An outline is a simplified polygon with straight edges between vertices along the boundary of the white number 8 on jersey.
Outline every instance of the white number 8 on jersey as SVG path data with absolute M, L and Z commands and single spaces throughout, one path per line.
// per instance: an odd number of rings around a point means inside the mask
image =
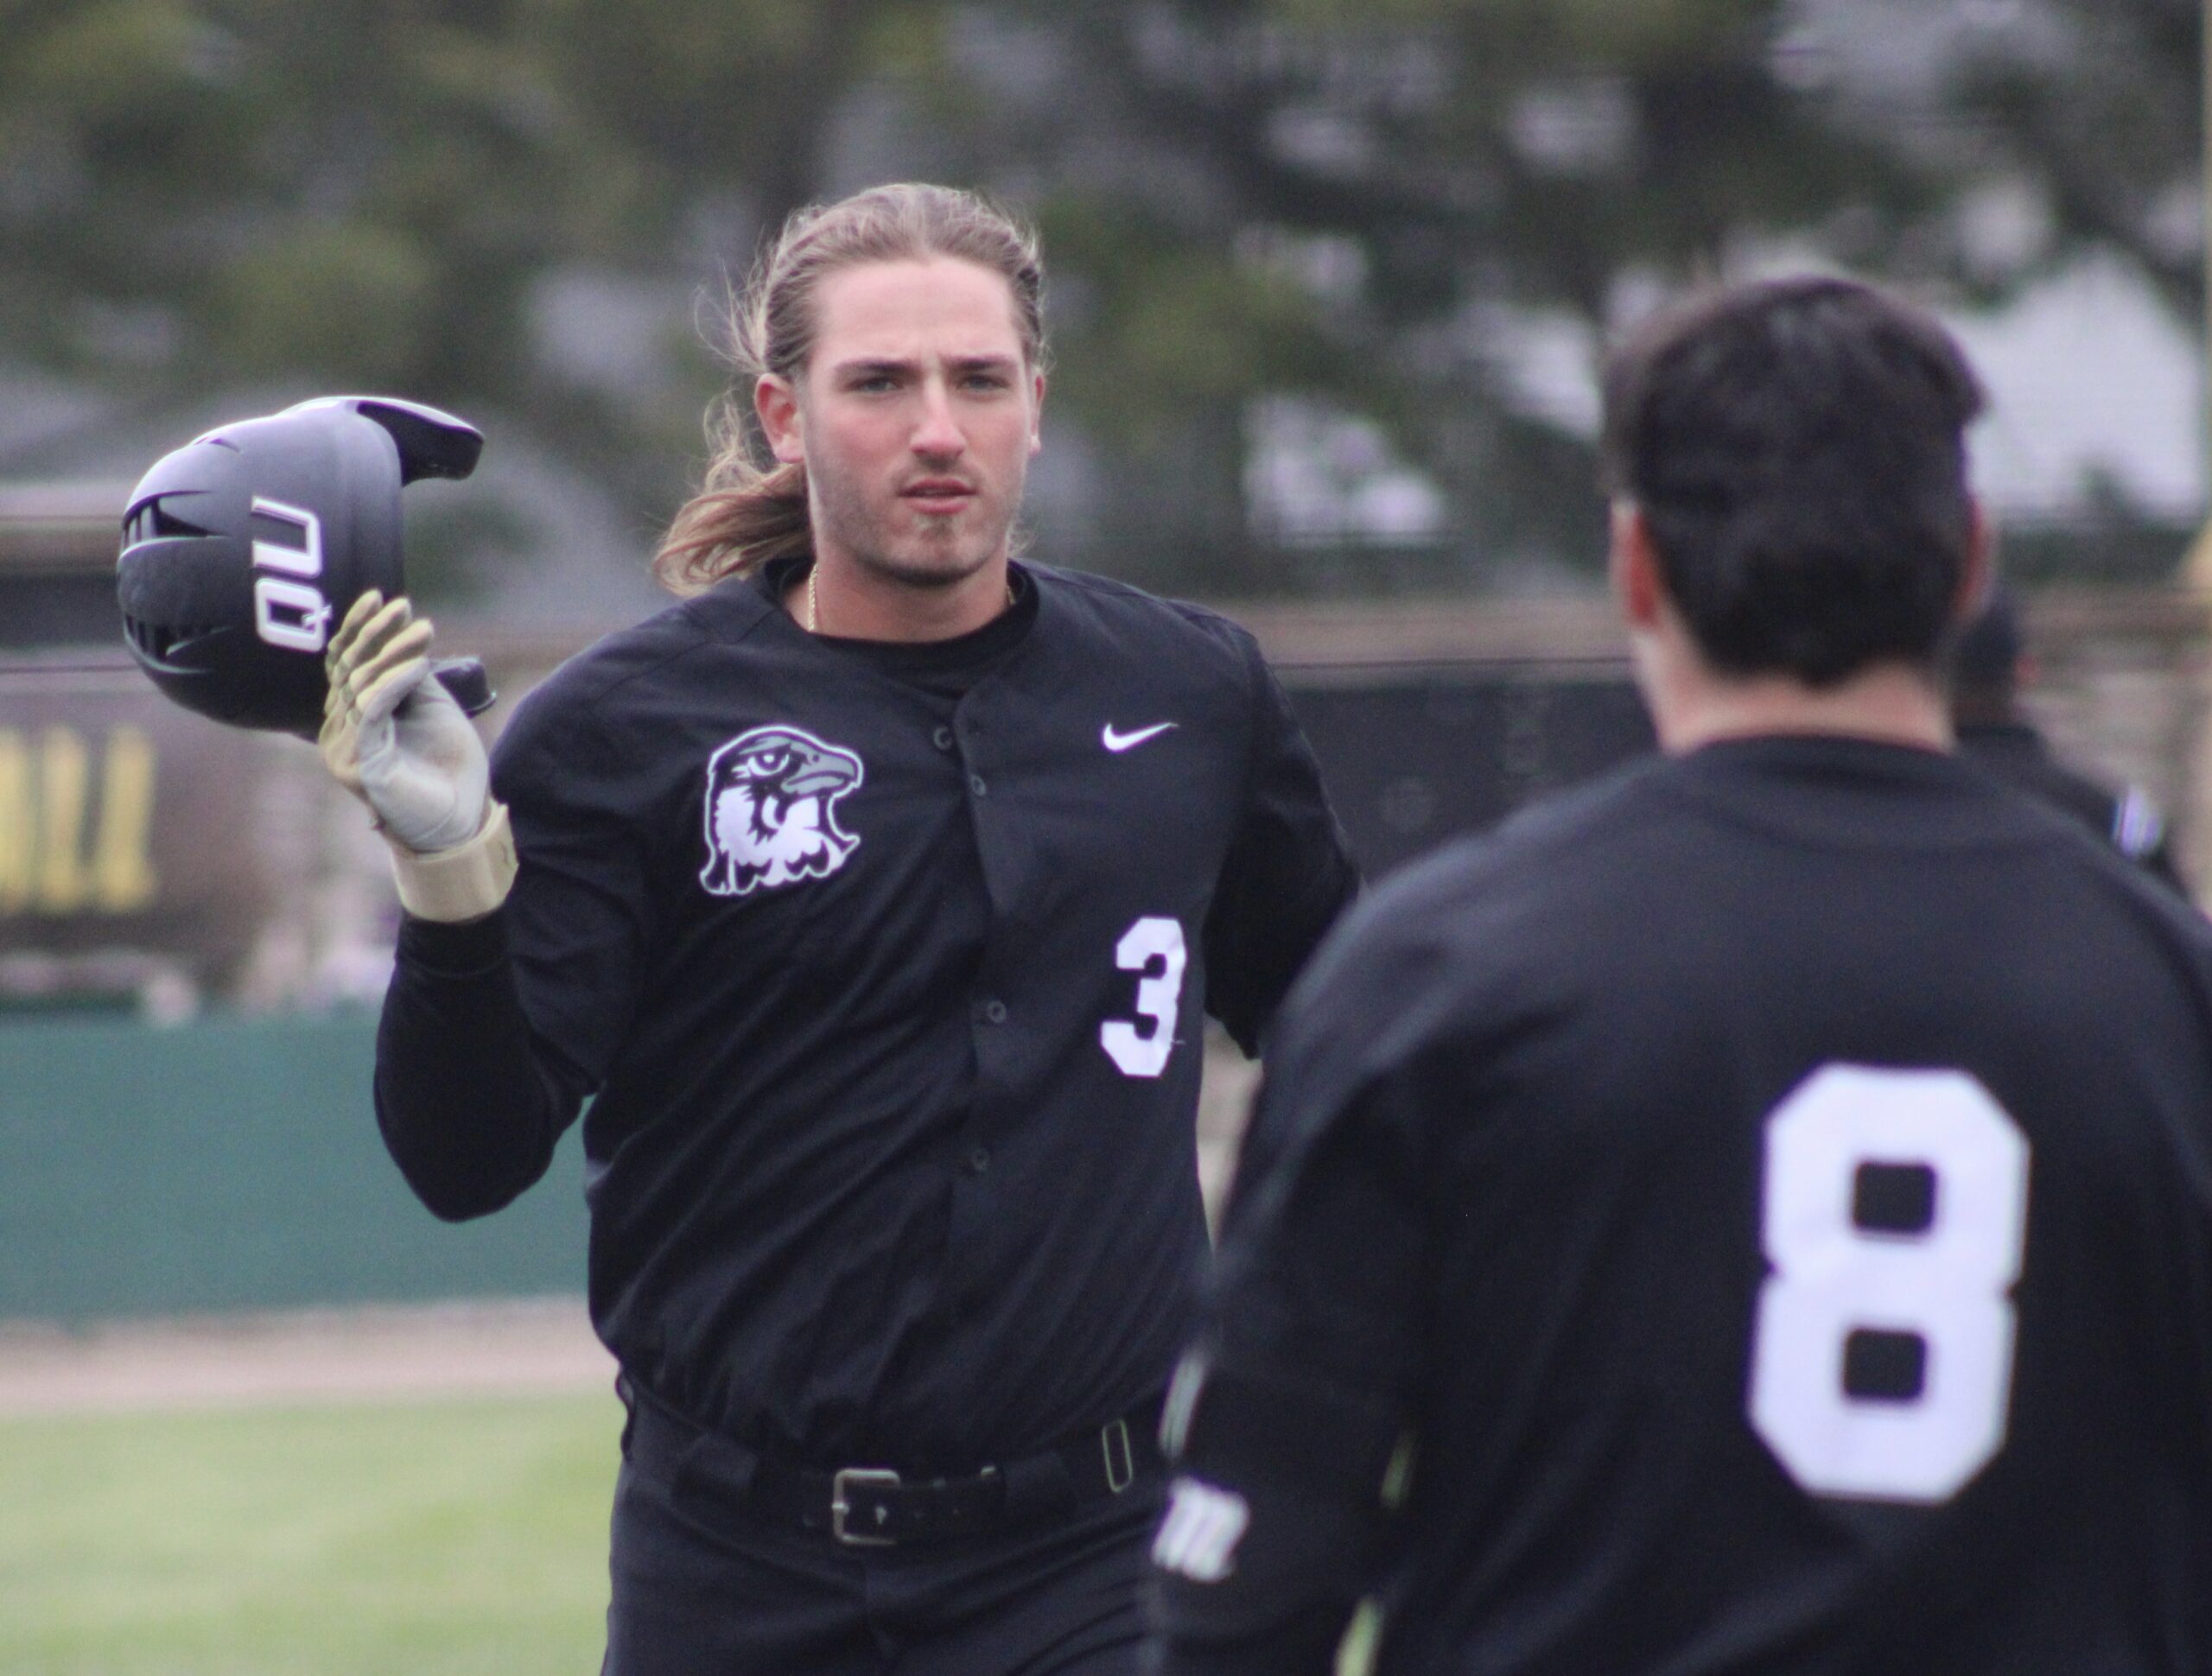
M 2030 1148 L 2017 1126 L 1980 1082 L 1961 1071 L 1887 1070 L 1834 1064 L 1819 1069 L 1777 1106 L 1766 1121 L 1763 1242 L 1772 1272 L 1759 1297 L 1751 1360 L 1750 1413 L 1754 1427 L 1797 1481 L 1812 1493 L 1934 1503 L 1948 1498 L 1976 1474 L 2004 1443 L 2009 1407 L 2016 1324 L 2008 1292 L 2021 1273 Z M 1908 1232 L 1864 1227 L 1855 1209 L 1865 1172 L 1886 1167 L 1910 1169 L 1933 1185 L 1923 1226 Z M 1854 1339 L 1878 1336 L 1918 1347 L 1916 1390 L 1856 1396 L 1847 1387 L 1847 1355 Z

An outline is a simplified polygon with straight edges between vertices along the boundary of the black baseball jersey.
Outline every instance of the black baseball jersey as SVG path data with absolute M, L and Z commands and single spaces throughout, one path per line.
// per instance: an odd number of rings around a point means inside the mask
M 1962 723 L 1957 730 L 1960 751 L 1970 761 L 2000 779 L 2069 813 L 2132 860 L 2183 895 L 2188 894 L 2172 852 L 2171 833 L 2158 803 L 2139 786 L 2129 785 L 2116 793 L 2060 761 L 2032 724 L 2017 721 Z
M 1165 1384 L 1205 1253 L 1193 1127 L 1206 1011 L 1253 1051 L 1282 992 L 1357 884 L 1311 754 L 1250 636 L 1217 615 L 1092 577 L 1017 566 L 1017 604 L 976 634 L 921 646 L 815 638 L 779 606 L 786 565 L 679 605 L 566 663 L 521 704 L 494 751 L 494 790 L 510 807 L 521 871 L 500 912 L 465 926 L 407 923 L 382 1025 L 377 1093 L 388 1145 L 421 1196 L 448 1216 L 493 1210 L 535 1180 L 585 1096 L 592 1315 L 629 1375 L 663 1401 L 754 1447 L 807 1463 L 968 1471 L 1118 1415 Z
M 1950 756 L 1864 740 L 1770 738 L 1643 764 L 1399 876 L 1346 919 L 1285 1006 L 1230 1209 L 1207 1336 L 1214 1362 L 1161 1542 L 1174 1671 L 1230 1669 L 1299 1603 L 1254 1598 L 1269 1487 L 1333 1471 L 1332 1439 L 1244 1441 L 1252 1426 L 1207 1425 L 1211 1381 L 1292 1392 L 1307 1412 L 1395 1413 L 1412 1438 L 1408 1492 L 1375 1583 L 1385 1606 L 1382 1672 L 1607 1676 L 2056 1676 L 2212 1671 L 2212 938 L 2196 916 L 2059 816 L 2000 790 Z M 1325 1670 L 1325 1641 L 1307 1636 L 1305 1668 Z

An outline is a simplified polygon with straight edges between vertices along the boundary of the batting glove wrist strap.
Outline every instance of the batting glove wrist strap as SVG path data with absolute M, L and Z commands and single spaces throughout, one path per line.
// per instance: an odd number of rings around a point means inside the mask
M 426 854 L 391 843 L 393 870 L 401 904 L 407 914 L 417 919 L 448 923 L 477 919 L 493 912 L 503 904 L 516 875 L 518 863 L 506 806 L 492 800 L 485 823 L 475 835 L 459 845 Z

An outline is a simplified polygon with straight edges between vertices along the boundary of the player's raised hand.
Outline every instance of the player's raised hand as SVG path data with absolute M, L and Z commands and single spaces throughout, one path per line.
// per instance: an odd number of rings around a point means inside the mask
M 404 597 L 386 602 L 379 591 L 371 589 L 359 595 L 325 649 L 324 660 L 328 681 L 318 744 L 327 766 L 343 787 L 366 803 L 368 800 L 360 778 L 358 759 L 358 691 L 353 677 L 359 666 L 377 651 L 386 648 L 401 632 L 412 627 L 411 603 Z M 411 638 L 416 650 L 423 650 L 423 637 L 418 632 Z
M 386 601 L 372 589 L 356 600 L 325 653 L 330 683 L 319 746 L 334 777 L 366 801 L 391 840 L 416 854 L 433 854 L 465 843 L 483 827 L 488 803 L 488 765 L 482 743 L 461 707 L 432 675 L 429 654 L 435 631 L 429 619 L 416 618 L 405 596 Z

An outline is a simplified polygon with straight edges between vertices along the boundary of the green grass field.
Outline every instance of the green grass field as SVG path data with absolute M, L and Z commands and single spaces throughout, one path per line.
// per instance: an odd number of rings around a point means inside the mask
M 331 1406 L 245 1412 L 0 1421 L 0 1676 L 555 1676 L 596 1673 L 602 1647 L 607 1528 L 620 1409 L 608 1396 Z
M 264 1411 L 0 1421 L 0 1676 L 592 1676 L 603 1649 L 607 1528 L 620 1412 L 611 1398 L 596 1396 L 346 1405 Z M 1363 1614 L 1339 1661 L 1339 1676 L 1366 1670 L 1375 1625 Z

